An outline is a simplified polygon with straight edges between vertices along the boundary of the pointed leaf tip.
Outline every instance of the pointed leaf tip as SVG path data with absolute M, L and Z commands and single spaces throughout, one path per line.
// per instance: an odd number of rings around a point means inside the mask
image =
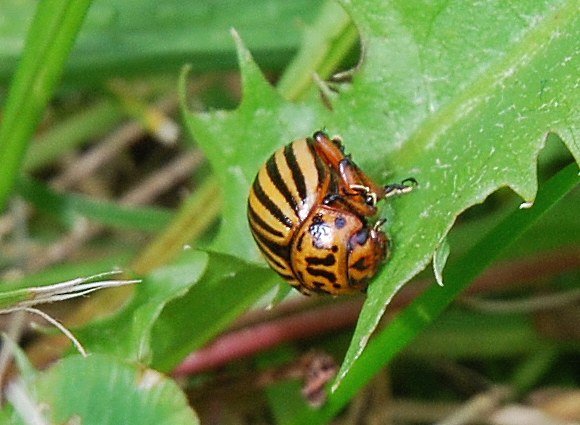
M 262 90 L 268 91 L 274 93 L 274 89 L 267 80 L 254 60 L 251 53 L 245 45 L 241 37 L 235 28 L 231 28 L 230 31 L 235 43 L 241 75 L 242 81 L 243 100 L 254 93 L 258 93 Z M 262 97 L 263 93 L 259 95 Z

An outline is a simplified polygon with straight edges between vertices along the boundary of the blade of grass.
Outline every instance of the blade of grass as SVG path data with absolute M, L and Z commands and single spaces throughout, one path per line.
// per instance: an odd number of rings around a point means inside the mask
M 22 164 L 27 147 L 37 125 L 42 117 L 42 113 L 62 73 L 63 67 L 83 21 L 91 0 L 54 0 L 39 2 L 35 16 L 29 31 L 23 55 L 10 89 L 3 113 L 3 120 L 0 129 L 0 159 L 2 166 L 0 177 L 0 211 L 2 211 L 11 192 Z
M 214 176 L 210 176 L 202 183 L 187 201 L 183 203 L 179 211 L 172 220 L 168 219 L 164 222 L 165 226 L 163 231 L 138 255 L 131 265 L 131 269 L 138 274 L 146 274 L 156 268 L 168 263 L 180 253 L 186 245 L 194 245 L 197 240 L 218 217 L 222 206 L 221 196 L 217 180 Z
M 578 166 L 572 163 L 552 177 L 539 191 L 533 207 L 525 210 L 518 209 L 501 222 L 472 248 L 458 261 L 448 268 L 444 288 L 433 285 L 397 316 L 370 342 L 358 361 L 353 366 L 323 408 L 317 411 L 305 409 L 297 415 L 294 423 L 323 424 L 335 416 L 371 378 L 438 316 L 442 313 L 447 306 L 510 244 L 518 238 L 536 221 L 578 184 Z
M 111 100 L 106 99 L 94 104 L 85 109 L 79 111 L 35 138 L 26 155 L 24 166 L 25 171 L 32 171 L 47 165 L 59 158 L 63 153 L 75 148 L 87 141 L 104 135 L 123 120 L 126 115 L 119 105 Z
M 358 33 L 353 23 L 342 7 L 333 1 L 327 1 L 323 5 L 314 23 L 306 29 L 301 49 L 287 68 L 277 84 L 277 90 L 288 99 L 297 99 L 306 93 L 313 83 L 312 77 L 315 72 L 324 79 L 329 78 L 352 49 L 358 39 Z
M 39 209 L 71 223 L 79 216 L 95 220 L 103 224 L 121 228 L 134 229 L 150 232 L 154 232 L 165 228 L 167 222 L 171 220 L 173 214 L 166 209 L 155 207 L 121 205 L 117 203 L 103 200 L 96 200 L 73 193 L 59 194 L 48 187 L 31 179 L 22 177 L 17 181 L 17 191 L 25 199 L 32 203 Z
M 112 75 L 132 76 L 164 72 L 170 74 L 178 70 L 186 62 L 192 62 L 195 72 L 207 72 L 213 70 L 230 70 L 236 67 L 235 52 L 227 31 L 233 27 L 241 33 L 262 65 L 274 70 L 282 70 L 291 55 L 299 46 L 301 28 L 309 23 L 317 13 L 322 0 L 270 0 L 258 3 L 246 0 L 185 1 L 181 0 L 147 1 L 133 1 L 99 0 L 89 11 L 80 35 L 67 63 L 63 78 L 65 82 L 86 85 L 106 80 Z M 4 83 L 13 72 L 23 38 L 22 26 L 30 22 L 34 7 L 39 0 L 2 0 L 1 4 L 3 21 L 0 30 L 0 83 Z

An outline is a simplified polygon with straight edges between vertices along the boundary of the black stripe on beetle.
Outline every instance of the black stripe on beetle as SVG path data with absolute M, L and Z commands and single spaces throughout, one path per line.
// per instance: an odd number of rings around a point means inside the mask
M 314 160 L 317 172 L 318 178 L 318 185 L 322 184 L 326 177 L 326 168 L 323 163 L 316 151 L 314 145 L 314 140 L 308 138 L 307 145 L 309 149 L 311 155 Z
M 304 179 L 304 175 L 301 170 L 293 149 L 292 144 L 285 146 L 284 151 L 284 156 L 287 162 L 287 164 L 291 172 L 293 180 L 295 184 L 299 194 L 300 200 L 305 200 L 307 196 L 307 191 L 306 184 Z
M 282 224 L 288 228 L 292 228 L 293 224 L 292 220 L 284 214 L 276 204 L 267 196 L 259 182 L 257 177 L 253 185 L 253 190 L 256 196 L 259 201 L 270 213 L 277 220 Z
M 254 235 L 255 239 L 270 251 L 270 252 L 286 262 L 288 262 L 290 255 L 290 248 L 287 246 L 279 244 L 269 239 L 262 234 L 257 231 Z M 275 262 L 271 255 L 267 255 L 273 262 Z M 283 268 L 289 268 L 286 264 Z
M 282 238 L 285 237 L 283 233 L 273 228 L 268 224 L 256 213 L 251 205 L 248 205 L 248 212 L 250 219 L 260 227 L 266 232 L 272 235 Z
M 266 164 L 266 168 L 267 174 L 274 185 L 283 196 L 285 200 L 292 208 L 297 214 L 299 209 L 299 208 L 295 198 L 294 198 L 280 174 L 278 167 L 275 160 L 275 155 L 272 155 Z
M 309 266 L 305 269 L 309 274 L 313 276 L 322 277 L 326 278 L 329 282 L 334 283 L 338 280 L 337 279 L 336 275 L 332 272 L 326 270 L 314 268 Z
M 303 247 L 302 248 L 303 241 L 305 234 L 306 233 L 301 233 L 298 240 L 296 247 L 297 251 L 302 251 Z

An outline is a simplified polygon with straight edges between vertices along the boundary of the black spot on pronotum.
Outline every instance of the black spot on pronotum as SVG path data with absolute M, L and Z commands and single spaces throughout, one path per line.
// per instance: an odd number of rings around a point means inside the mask
M 319 248 L 324 248 L 328 243 L 329 238 L 332 236 L 331 229 L 326 223 L 322 222 L 323 223 L 314 223 L 309 226 L 308 230 L 312 238 L 312 243 L 314 247 Z
M 342 216 L 338 216 L 335 220 L 335 224 L 338 229 L 342 229 L 346 224 L 346 219 Z

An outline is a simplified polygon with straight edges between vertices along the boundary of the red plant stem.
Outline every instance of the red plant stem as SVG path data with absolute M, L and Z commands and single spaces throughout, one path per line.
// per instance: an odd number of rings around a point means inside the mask
M 174 376 L 188 375 L 208 370 L 225 364 L 233 359 L 247 356 L 267 349 L 285 342 L 350 326 L 355 322 L 362 304 L 358 300 L 345 303 L 334 304 L 313 310 L 292 315 L 272 321 L 225 334 L 206 347 L 188 356 L 173 372 Z M 313 324 L 316 323 L 315 333 L 312 332 Z
M 264 351 L 282 343 L 298 339 L 302 339 L 353 326 L 356 322 L 364 299 L 360 297 L 338 302 L 309 310 L 296 312 L 283 317 L 252 325 L 253 320 L 246 321 L 246 327 L 231 331 L 220 336 L 207 346 L 189 355 L 173 372 L 174 376 L 190 375 L 214 369 L 236 359 L 245 357 Z M 569 249 L 564 252 L 558 251 L 514 261 L 500 263 L 478 278 L 468 290 L 469 294 L 503 291 L 516 287 L 521 289 L 526 284 L 537 283 L 539 279 L 576 269 L 580 266 L 580 250 Z M 389 306 L 392 313 L 408 304 L 426 288 L 431 281 L 426 280 L 406 285 L 394 298 Z

